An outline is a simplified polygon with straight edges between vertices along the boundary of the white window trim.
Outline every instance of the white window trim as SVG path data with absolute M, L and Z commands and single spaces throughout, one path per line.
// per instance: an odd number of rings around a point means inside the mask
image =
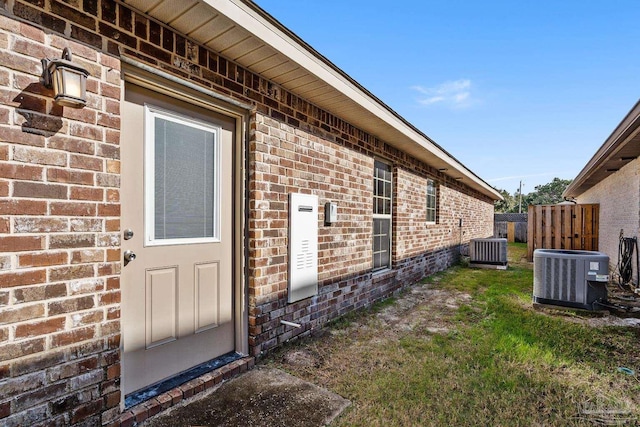
M 144 159 L 145 235 L 144 246 L 161 246 L 206 243 L 216 243 L 221 241 L 220 222 L 220 209 L 221 193 L 220 172 L 221 166 L 220 127 L 167 110 L 156 106 L 145 104 L 144 111 Z M 161 239 L 155 239 L 155 184 L 154 180 L 155 162 L 155 121 L 157 117 L 166 120 L 200 129 L 214 134 L 214 186 L 213 204 L 214 208 L 213 215 L 213 237 L 191 238 Z
M 377 267 L 373 266 L 373 273 L 376 274 L 386 272 L 392 269 L 393 260 L 392 259 L 393 249 L 392 244 L 393 246 L 392 231 L 392 215 L 374 214 L 373 219 L 389 219 L 389 262 L 387 266 L 381 267 Z M 372 264 L 374 260 L 373 253 L 373 231 L 372 234 Z
M 436 181 L 432 179 L 427 179 L 426 202 L 425 206 L 426 212 L 425 218 L 427 224 L 437 224 L 437 210 L 438 206 L 437 193 L 437 188 Z M 429 196 L 428 190 L 429 186 L 429 182 L 433 183 L 434 194 L 433 194 L 435 205 L 433 210 L 434 214 L 434 220 L 429 220 L 428 217 L 429 212 L 428 203 Z

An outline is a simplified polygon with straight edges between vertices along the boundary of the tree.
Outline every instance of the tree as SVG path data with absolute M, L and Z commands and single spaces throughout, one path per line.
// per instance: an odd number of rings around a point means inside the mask
M 536 186 L 533 192 L 526 194 L 522 194 L 522 211 L 526 213 L 529 205 L 544 205 L 561 203 L 563 201 L 562 194 L 572 180 L 565 180 L 556 177 L 549 183 Z M 515 191 L 513 195 L 510 194 L 505 190 L 495 188 L 503 196 L 504 200 L 495 202 L 494 206 L 497 213 L 517 213 L 518 211 L 520 198 L 519 189 Z
M 506 190 L 496 188 L 497 191 L 503 196 L 504 200 L 500 200 L 495 202 L 495 212 L 502 213 L 506 213 L 513 212 L 514 207 L 517 202 L 513 195 L 509 194 Z
M 551 182 L 543 185 L 539 185 L 535 187 L 535 191 L 533 193 L 527 194 L 527 205 L 543 205 L 556 204 L 564 201 L 562 194 L 567 187 L 573 180 L 566 180 L 558 178 L 554 178 Z

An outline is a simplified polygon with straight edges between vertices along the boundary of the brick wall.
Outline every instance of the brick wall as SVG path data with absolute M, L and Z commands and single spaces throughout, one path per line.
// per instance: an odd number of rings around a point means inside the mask
M 279 298 L 286 298 L 287 273 L 288 193 L 299 192 L 318 195 L 320 206 L 329 201 L 338 203 L 339 221 L 335 226 L 319 226 L 319 281 L 325 282 L 370 268 L 372 255 L 371 242 L 372 213 L 370 207 L 373 196 L 371 187 L 373 160 L 359 153 L 344 149 L 334 142 L 328 141 L 261 114 L 257 114 L 255 136 L 250 153 L 250 228 L 253 232 L 251 242 L 251 261 L 250 294 L 258 305 L 274 294 Z M 324 211 L 320 208 L 318 222 L 323 224 Z
M 249 251 L 250 345 L 254 356 L 258 356 L 297 335 L 306 335 L 329 320 L 352 310 L 362 308 L 431 273 L 445 269 L 458 259 L 460 243 L 466 244 L 472 237 L 487 237 L 493 235 L 493 204 L 426 165 L 404 156 L 380 141 L 371 142 L 335 117 L 332 122 L 350 129 L 349 133 L 341 132 L 338 138 L 332 127 L 315 129 L 309 121 L 294 127 L 273 111 L 270 116 L 258 113 L 252 126 L 250 157 L 250 230 Z M 320 207 L 330 200 L 338 204 L 338 222 L 325 227 L 322 208 L 319 214 L 319 292 L 317 296 L 294 304 L 287 304 L 287 265 L 288 195 L 291 191 L 318 195 Z M 393 266 L 391 271 L 372 275 L 373 171 L 375 157 L 383 157 L 394 163 Z M 435 225 L 426 222 L 426 178 L 435 179 L 438 184 L 438 219 Z M 302 324 L 299 330 L 280 324 L 281 319 Z M 294 109 L 290 114 L 300 117 L 302 112 Z M 465 221 L 462 229 L 458 226 L 460 217 Z
M 119 367 L 119 195 L 119 108 L 120 84 L 119 61 L 80 44 L 5 17 L 0 15 L 0 182 L 0 382 L 0 414 L 3 425 L 33 425 L 46 420 L 52 424 L 101 423 L 101 411 L 112 417 L 119 413 L 120 394 L 117 382 Z M 87 106 L 81 111 L 52 105 L 51 91 L 39 84 L 41 69 L 39 58 L 61 56 L 62 47 L 71 47 L 75 61 L 89 70 Z
M 462 244 L 468 244 L 470 237 L 490 237 L 493 232 L 493 205 L 477 199 L 466 194 L 459 189 L 440 182 L 437 177 L 429 176 L 430 179 L 435 179 L 437 190 L 437 208 L 436 223 L 427 223 L 426 218 L 426 199 L 427 177 L 399 167 L 395 173 L 396 187 L 394 210 L 394 257 L 396 261 L 426 252 L 438 251 Z M 459 226 L 459 219 L 463 219 L 463 227 Z
M 0 0 L 0 261 L 0 389 L 0 424 L 7 425 L 119 424 L 120 338 L 119 103 L 121 93 L 120 54 L 257 107 L 250 118 L 251 136 L 248 142 L 250 215 L 248 224 L 250 352 L 256 356 L 295 336 L 303 334 L 348 311 L 364 307 L 431 272 L 445 268 L 456 259 L 459 241 L 491 235 L 493 201 L 361 130 L 124 5 L 110 0 Z M 293 304 L 286 304 L 287 266 L 288 192 L 317 193 L 321 204 L 329 200 L 338 203 L 338 224 L 325 228 L 319 214 L 319 295 Z M 374 156 L 393 163 L 395 201 L 393 271 L 371 275 L 372 178 Z M 71 46 L 75 59 L 90 71 L 88 107 L 78 110 L 53 106 L 50 92 L 38 83 L 41 57 L 58 57 L 64 46 Z M 428 177 L 438 182 L 438 224 L 425 224 L 422 187 Z M 280 325 L 282 318 L 303 324 L 300 330 Z M 456 227 L 459 216 L 466 220 L 462 230 Z
M 426 197 L 427 177 L 418 175 L 415 171 L 398 168 L 395 175 L 397 191 L 395 195 L 393 237 L 394 235 L 394 265 L 403 281 L 415 281 L 429 274 L 445 269 L 458 259 L 461 251 L 464 253 L 470 239 L 478 237 L 490 237 L 493 233 L 493 205 L 470 195 L 453 186 L 439 180 L 433 176 L 428 177 L 435 180 L 437 188 L 437 214 L 435 223 L 426 223 Z M 460 228 L 460 218 L 464 222 Z
M 610 259 L 610 268 L 614 269 L 618 261 L 618 250 L 620 230 L 624 230 L 624 237 L 640 237 L 640 159 L 636 159 L 588 190 L 577 198 L 578 203 L 599 203 L 599 251 L 606 253 Z M 634 265 L 634 279 L 637 280 L 637 273 Z

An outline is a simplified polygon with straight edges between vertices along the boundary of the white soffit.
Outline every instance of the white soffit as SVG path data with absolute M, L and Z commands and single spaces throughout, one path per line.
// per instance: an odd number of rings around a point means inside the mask
M 449 154 L 358 84 L 252 2 L 248 0 L 122 0 L 127 4 L 174 28 L 181 33 L 279 85 L 356 126 L 438 169 L 446 169 L 445 173 L 454 178 L 462 178 L 463 183 L 494 199 L 501 199 L 500 194 Z

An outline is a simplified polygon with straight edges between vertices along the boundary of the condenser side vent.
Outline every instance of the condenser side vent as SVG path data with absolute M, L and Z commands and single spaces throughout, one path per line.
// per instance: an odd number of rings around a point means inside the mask
M 470 263 L 498 267 L 506 267 L 507 263 L 507 239 L 501 238 L 483 238 L 481 239 L 471 239 L 469 249 Z
M 543 272 L 546 286 L 540 291 L 544 298 L 555 300 L 560 300 L 574 302 L 578 302 L 578 293 L 582 293 L 582 289 L 579 289 L 578 283 L 583 283 L 585 279 L 583 273 L 578 278 L 577 265 L 577 259 L 571 259 L 551 258 L 544 263 Z

